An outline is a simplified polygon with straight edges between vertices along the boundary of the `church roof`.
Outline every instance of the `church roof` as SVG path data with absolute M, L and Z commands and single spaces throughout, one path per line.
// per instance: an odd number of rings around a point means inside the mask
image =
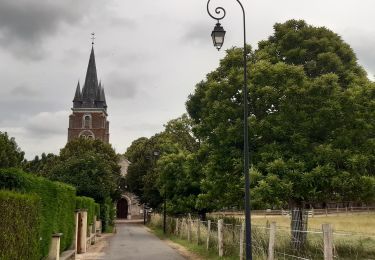
M 92 45 L 92 47 L 86 74 L 85 82 L 81 93 L 79 82 L 77 86 L 75 96 L 73 102 L 73 108 L 105 108 L 107 107 L 105 99 L 104 89 L 102 88 L 101 84 L 102 83 L 98 84 L 98 80 L 96 66 L 94 49 Z

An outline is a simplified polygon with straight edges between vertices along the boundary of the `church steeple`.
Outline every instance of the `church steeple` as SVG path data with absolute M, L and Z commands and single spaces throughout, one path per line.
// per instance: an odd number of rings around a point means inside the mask
M 75 91 L 73 102 L 72 114 L 69 117 L 68 140 L 69 141 L 75 138 L 99 139 L 107 143 L 109 142 L 109 123 L 107 119 L 107 106 L 104 91 L 102 84 L 98 82 L 93 41 L 84 84 L 82 90 L 79 81 Z M 94 39 L 94 33 L 93 35 L 92 40 Z
M 98 83 L 96 66 L 95 59 L 94 48 L 92 47 L 86 75 L 84 86 L 82 90 L 82 94 L 83 104 L 84 107 L 94 107 L 95 104 L 96 94 L 98 90 Z

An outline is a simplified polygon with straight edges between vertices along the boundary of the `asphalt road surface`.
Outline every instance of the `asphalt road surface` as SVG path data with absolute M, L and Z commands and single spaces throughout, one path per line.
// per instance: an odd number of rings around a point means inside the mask
M 182 260 L 186 259 L 164 242 L 154 235 L 150 233 L 141 225 L 124 223 L 124 224 L 116 224 L 117 233 L 109 239 L 107 248 L 105 250 L 104 259 L 113 260 Z

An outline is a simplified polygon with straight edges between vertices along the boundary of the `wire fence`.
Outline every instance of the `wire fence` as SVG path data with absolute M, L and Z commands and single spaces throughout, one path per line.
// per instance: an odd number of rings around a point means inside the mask
M 348 207 L 338 207 L 316 208 L 312 208 L 305 211 L 309 217 L 319 216 L 326 215 L 324 216 L 333 215 L 339 216 L 342 215 L 354 215 L 371 214 L 375 214 L 375 207 L 365 206 L 367 207 L 356 207 L 350 206 Z M 257 216 L 290 216 L 292 213 L 292 211 L 288 209 L 269 209 L 265 210 L 252 210 L 250 214 Z M 217 216 L 235 216 L 239 217 L 244 216 L 244 211 L 228 210 L 225 211 L 221 211 L 210 213 L 210 215 Z
M 338 231 L 334 231 L 332 225 L 323 223 L 322 230 L 307 230 L 303 225 L 307 226 L 307 217 L 306 222 L 302 224 L 302 229 L 300 223 L 296 224 L 291 223 L 291 228 L 282 227 L 278 227 L 275 222 L 264 225 L 252 225 L 252 250 L 254 259 L 265 259 L 269 260 L 278 259 L 329 259 L 357 260 L 368 259 L 375 259 L 375 235 L 361 233 Z M 190 215 L 177 218 L 167 217 L 167 231 L 169 235 L 179 239 L 186 240 L 193 244 L 203 247 L 219 256 L 237 257 L 243 260 L 245 247 L 244 234 L 244 225 L 241 219 L 228 218 L 226 219 L 212 219 L 204 221 L 192 217 Z M 161 228 L 163 225 L 163 220 L 161 215 L 153 214 L 150 219 L 149 225 Z M 298 227 L 298 229 L 293 230 L 293 227 Z M 300 220 L 305 221 L 303 217 Z

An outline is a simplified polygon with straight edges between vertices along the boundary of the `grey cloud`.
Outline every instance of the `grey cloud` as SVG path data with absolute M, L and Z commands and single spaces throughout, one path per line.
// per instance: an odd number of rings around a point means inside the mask
M 42 112 L 35 115 L 27 119 L 25 126 L 26 131 L 32 135 L 30 136 L 39 137 L 46 137 L 52 135 L 61 135 L 66 134 L 68 123 L 68 119 L 69 111 L 59 111 L 57 112 Z
M 115 17 L 111 17 L 110 21 L 110 25 L 122 27 L 122 28 L 135 29 L 137 26 L 137 24 L 135 20 L 129 18 L 123 17 L 119 17 L 113 16 Z
M 211 32 L 204 22 L 200 22 L 202 23 L 196 23 L 189 27 L 186 33 L 181 37 L 180 41 L 184 43 L 189 44 L 197 45 L 206 44 L 210 40 L 210 36 Z
M 146 52 L 142 53 L 134 52 L 129 52 L 123 53 L 123 51 L 119 49 L 104 50 L 101 54 L 102 57 L 107 60 L 112 64 L 115 64 L 121 66 L 134 66 L 135 63 L 139 64 L 140 63 L 144 63 L 150 61 L 156 56 L 152 53 Z
M 357 43 L 352 46 L 355 50 L 357 54 L 357 58 L 358 58 L 360 63 L 373 75 L 370 76 L 375 76 L 375 48 L 374 50 L 375 43 L 375 39 L 370 39 L 372 40 Z
M 25 85 L 19 85 L 11 90 L 10 93 L 12 95 L 22 97 L 28 97 L 28 98 L 37 96 L 39 93 L 38 91 L 29 87 Z
M 116 73 L 111 73 L 111 77 L 109 78 L 109 82 L 105 83 L 104 85 L 107 96 L 108 95 L 114 98 L 122 98 L 129 99 L 134 98 L 139 90 L 139 82 L 135 79 L 120 75 Z
M 354 29 L 346 31 L 344 39 L 351 46 L 355 52 L 359 63 L 365 67 L 365 69 L 371 74 L 368 76 L 373 77 L 375 74 L 375 50 L 374 48 L 375 44 L 375 40 L 372 33 L 367 31 L 361 30 L 355 30 Z
M 18 126 L 20 123 L 21 125 L 25 122 L 21 118 L 28 118 L 34 114 L 38 113 L 47 109 L 54 111 L 55 110 L 61 109 L 61 104 L 58 104 L 55 100 L 51 101 L 44 100 L 36 98 L 32 99 L 28 98 L 21 98 L 9 97 L 3 96 L 0 100 L 0 126 L 4 127 L 5 121 L 15 122 Z
M 70 24 L 74 24 L 78 22 L 86 16 L 95 1 L 83 0 L 78 1 L 72 0 L 57 1 L 53 0 L 18 0 L 14 1 L 6 0 L 0 0 L 0 46 L 8 50 L 14 55 L 18 57 L 34 60 L 42 59 L 45 53 L 42 45 L 45 38 L 56 33 L 62 23 Z

